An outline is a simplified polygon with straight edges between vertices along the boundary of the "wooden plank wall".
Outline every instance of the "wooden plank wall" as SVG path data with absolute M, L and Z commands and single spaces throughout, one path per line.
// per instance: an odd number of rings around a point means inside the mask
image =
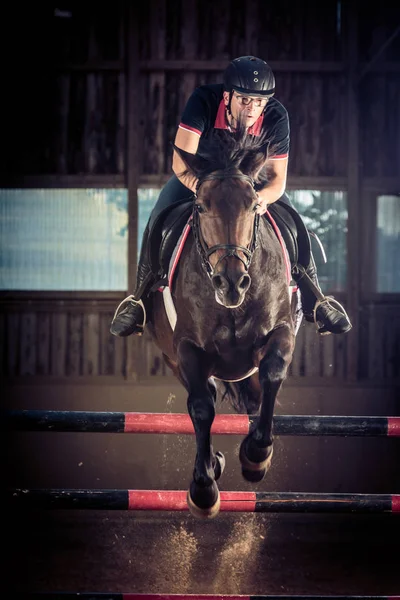
M 0 357 L 0 375 L 7 378 L 32 376 L 43 377 L 82 379 L 100 376 L 125 377 L 127 366 L 126 340 L 113 337 L 108 331 L 113 312 L 89 308 L 84 311 L 80 310 L 34 311 L 0 313 L 0 329 L 3 342 Z M 371 304 L 363 309 L 360 328 L 361 334 L 362 359 L 359 363 L 359 379 L 365 381 L 369 379 L 375 383 L 386 383 L 398 381 L 400 374 L 400 317 L 397 305 L 382 307 Z M 347 366 L 348 336 L 318 336 L 313 325 L 303 322 L 298 333 L 295 352 L 289 375 L 296 378 L 343 380 L 347 380 Z M 140 374 L 145 378 L 155 375 L 169 376 L 172 372 L 165 366 L 160 352 L 155 347 L 147 332 L 138 342 Z
M 394 304 L 385 306 L 385 309 L 372 303 L 363 307 L 360 322 L 361 344 L 361 355 L 359 375 L 359 379 L 368 379 L 372 381 L 398 381 L 400 377 L 400 314 L 398 305 Z
M 110 334 L 109 329 L 113 313 L 100 311 L 90 308 L 86 311 L 77 310 L 35 311 L 20 312 L 12 311 L 0 314 L 2 337 L 1 375 L 7 378 L 26 377 L 79 378 L 90 378 L 98 376 L 112 376 L 120 379 L 126 375 L 126 340 L 116 338 Z
M 3 341 L 0 374 L 7 378 L 32 376 L 79 379 L 103 376 L 124 377 L 126 373 L 126 340 L 113 337 L 109 332 L 109 327 L 112 316 L 111 312 L 97 312 L 92 308 L 87 311 L 37 311 L 0 313 L 0 318 Z M 304 323 L 301 327 L 298 336 L 295 354 L 289 374 L 295 378 L 306 377 L 314 379 L 323 378 L 346 379 L 346 339 L 338 339 L 333 336 L 319 337 L 312 325 Z M 169 376 L 172 372 L 165 366 L 160 352 L 154 346 L 147 332 L 138 342 L 140 374 L 146 377 L 156 375 Z M 394 357 L 396 349 L 390 345 L 390 340 L 386 340 L 387 352 Z M 394 365 L 391 369 L 391 377 L 399 376 Z M 381 324 L 377 321 L 374 326 L 378 331 Z M 374 365 L 377 357 L 371 358 Z M 376 367 L 373 371 L 376 378 Z M 381 373 L 386 377 L 387 373 Z
M 171 145 L 185 102 L 196 85 L 219 80 L 229 59 L 244 53 L 253 52 L 267 59 L 273 66 L 277 82 L 276 96 L 288 109 L 292 127 L 289 178 L 328 177 L 343 182 L 348 174 L 347 64 L 349 59 L 346 35 L 348 8 L 356 2 L 343 3 L 339 20 L 337 0 L 327 0 L 323 3 L 304 0 L 294 3 L 286 1 L 266 6 L 261 0 L 243 3 L 218 0 L 205 5 L 199 0 L 152 0 L 136 9 L 140 74 L 135 84 L 140 92 L 134 106 L 126 105 L 126 61 L 124 3 L 115 1 L 112 11 L 90 10 L 90 5 L 74 9 L 72 19 L 50 19 L 47 8 L 38 8 L 42 32 L 40 45 L 32 28 L 21 24 L 21 35 L 25 36 L 25 54 L 14 48 L 13 77 L 10 82 L 7 113 L 20 115 L 4 133 L 7 148 L 0 172 L 6 182 L 13 174 L 22 184 L 27 176 L 42 176 L 44 184 L 56 176 L 79 176 L 84 180 L 93 175 L 100 176 L 96 182 L 125 182 L 125 166 L 127 113 L 135 121 L 142 147 L 138 167 L 142 184 L 149 182 L 148 174 L 163 179 L 171 172 Z M 359 146 L 361 166 L 365 177 L 398 177 L 400 110 L 399 42 L 395 38 L 386 50 L 379 52 L 400 21 L 400 8 L 386 6 L 378 15 L 363 5 L 362 18 L 356 13 L 359 40 L 356 88 L 362 127 Z M 32 89 L 28 103 L 24 100 L 30 81 Z M 18 77 L 19 72 L 25 72 L 27 79 Z M 55 50 L 48 53 L 49 43 Z

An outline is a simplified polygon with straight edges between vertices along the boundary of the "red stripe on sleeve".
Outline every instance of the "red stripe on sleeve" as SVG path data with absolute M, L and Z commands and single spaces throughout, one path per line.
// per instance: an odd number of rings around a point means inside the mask
M 183 123 L 181 123 L 180 122 L 179 127 L 183 129 L 194 133 L 200 136 L 202 135 L 202 131 L 199 130 L 193 127 L 187 125 Z

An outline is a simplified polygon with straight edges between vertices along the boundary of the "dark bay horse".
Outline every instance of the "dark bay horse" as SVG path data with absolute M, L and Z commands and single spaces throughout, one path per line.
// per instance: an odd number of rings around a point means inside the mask
M 266 177 L 261 168 L 266 158 L 266 150 L 239 132 L 234 138 L 223 133 L 211 143 L 208 156 L 191 155 L 178 150 L 187 167 L 187 172 L 198 180 L 197 193 L 194 197 L 191 232 L 184 246 L 171 291 L 177 314 L 176 327 L 172 329 L 167 317 L 161 293 L 154 293 L 149 329 L 166 362 L 188 393 L 187 406 L 195 431 L 197 451 L 192 481 L 187 494 L 188 508 L 196 517 L 214 517 L 220 509 L 220 496 L 217 481 L 224 469 L 224 456 L 212 448 L 210 431 L 214 418 L 217 393 L 225 393 L 239 412 L 239 401 L 247 413 L 258 415 L 249 434 L 241 441 L 240 456 L 243 476 L 250 481 L 260 481 L 270 467 L 273 447 L 272 425 L 275 400 L 291 362 L 295 343 L 295 314 L 297 301 L 291 297 L 284 254 L 276 233 L 266 218 L 258 215 L 257 185 L 271 178 L 271 173 Z

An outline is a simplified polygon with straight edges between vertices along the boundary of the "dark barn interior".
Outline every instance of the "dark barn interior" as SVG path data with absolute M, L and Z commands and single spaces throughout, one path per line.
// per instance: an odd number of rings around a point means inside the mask
M 186 392 L 168 370 L 147 331 L 142 337 L 113 338 L 108 329 L 117 304 L 134 288 L 138 250 L 146 214 L 171 174 L 172 144 L 185 103 L 196 86 L 219 81 L 230 59 L 251 53 L 271 64 L 276 80 L 276 96 L 289 112 L 291 131 L 287 190 L 324 243 L 328 263 L 317 260 L 324 289 L 344 303 L 354 328 L 345 335 L 318 336 L 312 324 L 303 322 L 298 333 L 294 358 L 277 402 L 276 415 L 400 417 L 400 5 L 384 0 L 377 5 L 354 0 L 241 1 L 155 0 L 135 4 L 118 0 L 112 3 L 11 5 L 3 10 L 3 98 L 0 174 L 1 278 L 0 300 L 2 397 L 3 409 L 170 413 L 186 413 Z M 398 424 L 390 435 L 276 436 L 273 466 L 264 481 L 254 485 L 242 480 L 238 458 L 241 436 L 214 436 L 213 444 L 226 455 L 227 467 L 220 481 L 220 491 L 343 493 L 394 496 L 392 513 L 222 513 L 210 521 L 198 521 L 188 513 L 114 510 L 44 510 L 5 503 L 3 585 L 8 594 L 40 592 L 83 592 L 169 594 L 398 596 L 400 592 L 400 449 Z M 5 431 L 5 488 L 188 490 L 195 451 L 194 436 L 74 432 Z M 222 401 L 216 413 L 233 412 Z M 121 275 L 112 277 L 115 263 Z

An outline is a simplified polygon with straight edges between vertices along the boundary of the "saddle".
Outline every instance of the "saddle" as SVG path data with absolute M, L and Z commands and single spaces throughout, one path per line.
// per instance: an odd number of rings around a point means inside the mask
M 152 292 L 162 286 L 168 285 L 168 274 L 171 258 L 186 225 L 191 215 L 193 207 L 193 198 L 176 202 L 165 208 L 155 218 L 149 233 L 149 244 L 150 264 L 156 282 L 152 288 Z M 268 211 L 277 225 L 287 248 L 292 272 L 296 272 L 296 266 L 299 262 L 306 269 L 310 263 L 311 253 L 311 246 L 309 234 L 299 214 L 291 207 L 283 202 L 277 201 L 269 206 Z M 267 220 L 269 216 L 263 215 Z
M 154 276 L 157 281 L 152 289 L 156 289 L 161 285 L 167 285 L 167 279 L 170 261 L 183 230 L 192 213 L 193 207 L 193 198 L 178 201 L 165 208 L 156 216 L 149 233 L 149 251 L 150 265 Z
M 296 268 L 297 264 L 301 264 L 307 270 L 311 259 L 311 244 L 308 231 L 302 219 L 294 208 L 279 200 L 268 206 L 268 212 L 273 218 L 279 229 L 286 246 L 289 256 L 292 272 L 296 272 Z

